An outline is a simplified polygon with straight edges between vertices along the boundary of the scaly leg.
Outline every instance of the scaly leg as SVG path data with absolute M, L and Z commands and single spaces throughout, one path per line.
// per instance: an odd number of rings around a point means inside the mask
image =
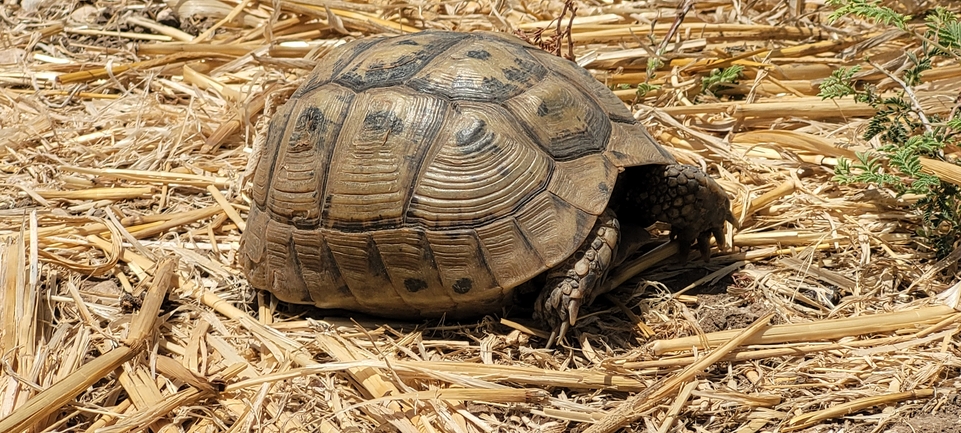
M 556 339 L 563 338 L 566 332 L 576 321 L 580 305 L 590 304 L 597 295 L 596 291 L 601 285 L 613 263 L 619 239 L 620 229 L 619 224 L 613 212 L 608 210 L 599 217 L 589 236 L 570 258 L 550 269 L 547 273 L 547 281 L 535 304 L 535 318 L 546 322 L 552 326 L 552 335 L 548 342 L 549 348 Z

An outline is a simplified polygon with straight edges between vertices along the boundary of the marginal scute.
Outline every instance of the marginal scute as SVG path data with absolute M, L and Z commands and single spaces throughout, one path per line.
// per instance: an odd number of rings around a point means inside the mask
M 248 279 L 252 285 L 259 287 L 266 286 L 266 273 L 262 264 L 265 256 L 267 239 L 265 239 L 263 230 L 258 229 L 266 226 L 270 220 L 270 216 L 266 213 L 256 206 L 252 206 L 249 213 L 247 221 L 248 225 L 256 228 L 252 232 L 241 236 L 240 249 L 243 253 L 239 257 L 242 266 L 247 272 Z
M 569 161 L 555 162 L 556 167 L 548 187 L 548 191 L 573 206 L 592 215 L 600 215 L 606 207 L 618 173 L 618 168 L 613 164 L 602 154 L 596 154 Z M 591 226 L 587 226 L 588 231 Z
M 291 235 L 293 228 L 287 224 L 271 220 L 266 223 L 265 238 L 269 240 L 267 246 L 266 263 L 262 263 L 263 268 L 266 273 L 267 285 L 272 288 L 271 292 L 280 299 L 288 300 L 292 302 L 302 302 L 310 300 L 302 274 L 298 272 L 289 272 L 293 269 L 299 270 L 300 266 L 297 262 Z
M 359 306 L 370 311 L 381 310 L 387 312 L 401 308 L 403 299 L 397 292 L 388 275 L 383 261 L 370 234 L 366 233 L 350 233 L 335 231 L 324 231 L 324 236 L 334 262 L 327 265 L 336 266 L 343 279 Z M 403 281 L 399 281 L 401 288 Z M 315 300 L 319 296 L 314 295 Z
M 575 207 L 551 193 L 545 191 L 531 199 L 520 209 L 516 213 L 516 221 L 531 243 L 544 259 L 546 266 L 551 267 L 561 262 L 585 240 L 587 232 L 576 231 L 571 233 L 568 227 L 592 227 L 595 216 Z
M 445 288 L 449 288 L 455 292 L 454 299 L 459 303 L 480 302 L 484 300 L 505 300 L 508 292 L 494 280 L 477 232 L 472 229 L 452 229 L 444 231 L 429 231 L 425 233 L 433 255 L 435 266 Z
M 291 234 L 298 265 L 304 281 L 310 284 L 329 288 L 322 297 L 307 299 L 312 303 L 320 307 L 343 308 L 347 305 L 357 305 L 356 301 L 343 279 L 337 267 L 328 265 L 334 260 L 331 252 L 322 234 L 315 230 L 294 229 Z M 288 302 L 294 302 L 287 299 L 281 299 Z M 307 295 L 314 294 L 310 290 Z M 304 296 L 302 293 L 297 296 Z
M 372 231 L 370 235 L 382 261 L 389 279 L 396 286 L 404 289 L 395 291 L 403 300 L 403 304 L 409 308 L 413 308 L 423 313 L 428 311 L 442 311 L 453 307 L 455 303 L 451 298 L 451 292 L 444 287 L 438 271 L 435 265 L 434 253 L 428 241 L 425 231 L 421 229 L 403 228 L 395 229 Z
M 505 218 L 492 223 L 475 229 L 485 252 L 485 257 L 499 286 L 504 287 L 515 287 L 547 269 L 547 265 L 530 243 L 527 236 L 513 218 Z
M 610 141 L 606 156 L 619 167 L 627 167 L 656 164 L 663 165 L 676 164 L 676 160 L 664 148 L 657 144 L 645 127 L 639 124 L 633 124 L 613 123 Z

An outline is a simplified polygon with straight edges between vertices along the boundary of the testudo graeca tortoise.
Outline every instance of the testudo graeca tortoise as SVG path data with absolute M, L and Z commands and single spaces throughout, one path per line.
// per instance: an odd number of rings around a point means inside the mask
M 238 258 L 252 286 L 272 292 L 281 300 L 397 318 L 462 317 L 497 312 L 514 299 L 513 289 L 538 277 L 544 286 L 535 306 L 535 315 L 564 330 L 575 321 L 580 304 L 591 301 L 613 262 L 636 249 L 637 242 L 625 241 L 656 221 L 671 223 L 671 235 L 687 248 L 696 240 L 706 258 L 712 234 L 722 246 L 724 221 L 733 221 L 728 197 L 712 179 L 696 167 L 679 165 L 632 116 L 625 104 L 581 67 L 503 34 L 427 31 L 403 36 L 355 40 L 331 51 L 271 119 L 262 154 L 253 172 L 252 203 Z

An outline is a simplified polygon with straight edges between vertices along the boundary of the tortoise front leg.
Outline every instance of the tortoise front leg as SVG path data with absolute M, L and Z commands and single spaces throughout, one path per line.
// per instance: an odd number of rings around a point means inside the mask
M 713 235 L 719 248 L 724 249 L 724 222 L 728 221 L 737 228 L 737 221 L 731 211 L 729 198 L 722 188 L 708 175 L 695 166 L 677 164 L 663 166 L 655 165 L 630 168 L 618 182 L 619 186 L 623 185 L 625 194 L 618 204 L 617 212 L 624 221 L 636 220 L 646 225 L 659 221 L 671 224 L 671 239 L 677 239 L 680 247 L 679 258 L 686 260 L 692 243 L 696 241 L 703 260 L 707 261 L 710 257 L 710 240 Z
M 552 331 L 547 347 L 550 347 L 558 339 L 563 338 L 570 326 L 575 324 L 580 306 L 584 304 L 590 304 L 597 295 L 597 291 L 612 266 L 620 235 L 620 226 L 613 212 L 607 209 L 598 219 L 586 240 L 569 258 L 547 271 L 545 287 L 541 291 L 535 304 L 535 318 L 551 325 Z

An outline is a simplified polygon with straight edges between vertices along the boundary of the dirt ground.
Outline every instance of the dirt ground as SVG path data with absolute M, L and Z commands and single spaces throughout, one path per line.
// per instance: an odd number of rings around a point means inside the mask
M 837 421 L 803 430 L 804 433 L 877 433 L 881 432 L 890 433 L 961 433 L 961 407 L 957 393 L 943 398 L 937 399 L 942 403 L 935 408 L 929 403 L 896 417 L 885 416 L 884 412 L 873 416 L 853 416 L 859 421 Z

